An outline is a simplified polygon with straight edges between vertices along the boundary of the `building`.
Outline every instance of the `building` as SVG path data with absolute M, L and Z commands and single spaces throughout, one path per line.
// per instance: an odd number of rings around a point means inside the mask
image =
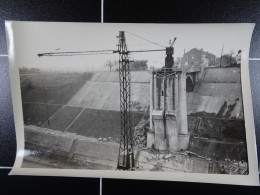
M 203 67 L 215 66 L 216 55 L 215 57 L 215 55 L 208 52 L 203 51 L 203 49 L 200 49 L 194 48 L 184 54 L 181 60 L 181 64 L 187 66 L 205 66 Z
M 181 67 L 182 57 L 177 57 L 174 63 L 174 67 L 175 66 Z

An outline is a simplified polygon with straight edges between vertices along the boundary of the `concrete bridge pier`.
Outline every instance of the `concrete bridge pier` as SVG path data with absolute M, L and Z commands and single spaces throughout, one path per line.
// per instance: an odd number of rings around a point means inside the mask
M 171 76 L 162 76 L 162 72 L 151 71 L 150 84 L 150 129 L 147 135 L 147 147 L 154 147 L 160 150 L 166 150 L 175 151 L 186 150 L 188 147 L 190 134 L 188 133 L 187 114 L 187 108 L 186 85 L 186 71 L 169 71 L 167 74 Z
M 175 80 L 174 82 L 175 77 L 173 76 L 166 78 L 167 82 L 165 98 L 166 98 L 165 120 L 166 126 L 165 125 L 166 136 L 167 137 L 166 142 L 166 148 L 172 151 L 176 151 L 178 148 L 178 132 L 175 107 L 176 104 L 175 99 Z
M 179 117 L 178 118 L 178 133 L 179 131 L 178 140 L 178 149 L 181 150 L 186 150 L 188 147 L 190 135 L 188 131 L 187 112 L 187 103 L 186 84 L 186 74 L 185 70 L 179 75 L 178 80 L 178 99 L 179 101 L 178 106 L 179 104 L 178 113 Z
M 151 69 L 150 86 L 150 129 L 147 135 L 147 147 L 154 147 L 160 150 L 168 150 L 172 151 L 185 150 L 188 148 L 189 141 L 189 137 L 187 119 L 187 108 L 186 85 L 186 71 L 175 67 L 173 68 L 173 47 L 167 47 L 166 52 L 165 67 L 156 71 L 157 70 Z
M 147 147 L 151 148 L 154 143 L 155 134 L 154 130 L 153 119 L 151 116 L 153 115 L 153 110 L 155 109 L 156 105 L 156 98 L 155 89 L 154 89 L 157 84 L 156 85 L 156 80 L 155 76 L 153 72 L 153 67 L 150 71 L 150 102 L 150 119 L 149 124 L 150 127 L 148 132 L 147 133 Z
M 153 114 L 154 130 L 155 128 L 154 135 L 154 145 L 156 149 L 162 150 L 166 150 L 167 148 L 167 142 L 166 127 L 166 123 L 165 119 L 164 112 L 163 110 L 155 110 L 154 109 Z

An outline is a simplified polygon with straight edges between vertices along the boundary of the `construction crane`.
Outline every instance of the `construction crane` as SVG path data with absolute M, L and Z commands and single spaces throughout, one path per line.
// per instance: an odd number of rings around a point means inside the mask
M 119 72 L 120 94 L 120 118 L 121 122 L 120 137 L 120 144 L 119 148 L 117 169 L 122 170 L 134 170 L 135 167 L 133 141 L 133 133 L 131 113 L 131 78 L 130 63 L 134 61 L 129 61 L 129 54 L 135 52 L 145 52 L 166 51 L 165 47 L 159 44 L 139 36 L 129 32 L 128 33 L 132 35 L 140 38 L 150 42 L 156 45 L 163 47 L 165 49 L 146 50 L 128 51 L 126 41 L 125 35 L 125 31 L 119 31 L 119 35 L 117 36 L 118 40 L 117 50 L 109 50 L 87 51 L 65 52 L 58 52 L 44 53 L 38 54 L 39 57 L 48 56 L 63 56 L 86 55 L 95 55 L 119 53 Z
M 119 38 L 118 49 L 115 53 L 119 53 L 119 72 L 120 94 L 120 105 L 121 121 L 121 125 L 120 142 L 118 160 L 117 169 L 127 170 L 135 168 L 134 160 L 133 137 L 132 129 L 131 108 L 131 85 L 130 64 L 129 66 L 130 61 L 128 56 L 129 52 L 127 48 L 125 36 L 125 32 L 120 30 L 118 38 Z

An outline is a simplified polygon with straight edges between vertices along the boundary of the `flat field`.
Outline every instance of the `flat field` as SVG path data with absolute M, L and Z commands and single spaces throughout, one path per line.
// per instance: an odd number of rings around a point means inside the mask
M 68 128 L 67 132 L 75 133 L 83 136 L 99 138 L 99 137 L 103 138 L 112 137 L 114 141 L 115 140 L 119 139 L 120 133 L 120 112 L 118 111 L 94 110 L 96 109 L 85 109 L 82 113 L 69 129 Z M 137 124 L 142 118 L 143 114 L 141 113 L 136 112 L 132 112 L 132 124 L 134 128 Z
M 57 111 L 49 121 L 46 121 L 43 127 L 51 129 L 56 130 L 64 131 L 69 126 L 82 110 L 83 108 L 78 107 L 64 106 L 62 108 Z
M 47 104 L 31 103 L 23 103 L 23 108 L 24 124 L 28 125 L 32 125 L 41 126 L 60 108 L 61 108 L 61 105 L 51 105 Z
M 72 97 L 85 83 L 87 81 L 92 77 L 92 73 L 35 73 L 33 74 L 20 74 L 21 87 L 22 97 L 22 102 L 36 102 L 54 104 L 66 104 Z

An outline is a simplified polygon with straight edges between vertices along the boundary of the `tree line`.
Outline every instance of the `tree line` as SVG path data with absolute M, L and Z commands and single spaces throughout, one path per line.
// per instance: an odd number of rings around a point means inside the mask
M 130 63 L 130 70 L 135 71 L 141 71 L 148 70 L 147 60 L 135 60 L 135 61 Z M 110 73 L 113 70 L 118 71 L 119 67 L 119 63 L 118 60 L 107 60 L 104 66 L 109 68 Z

